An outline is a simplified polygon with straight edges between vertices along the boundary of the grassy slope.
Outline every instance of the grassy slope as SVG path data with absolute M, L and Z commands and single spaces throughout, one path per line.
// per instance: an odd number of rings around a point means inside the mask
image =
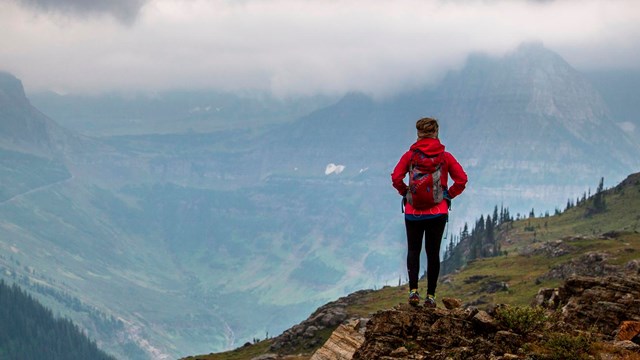
M 555 216 L 519 220 L 508 226 L 504 226 L 499 230 L 502 241 L 502 249 L 507 255 L 473 261 L 459 271 L 441 280 L 438 290 L 438 298 L 447 297 L 461 298 L 465 304 L 474 301 L 481 297 L 488 303 L 503 303 L 524 306 L 530 304 L 539 289 L 543 287 L 557 287 L 561 280 L 535 281 L 553 266 L 594 251 L 610 253 L 609 263 L 619 265 L 640 257 L 640 182 L 640 173 L 625 181 L 625 186 L 621 186 L 605 191 L 606 212 L 587 217 L 586 214 L 590 201 Z M 362 302 L 347 309 L 351 315 L 366 317 L 379 310 L 386 309 L 404 301 L 408 290 L 406 286 L 388 287 L 368 294 Z M 186 359 L 213 360 L 233 360 L 248 359 L 268 352 L 270 340 L 264 340 L 257 344 L 222 353 L 196 356 Z M 536 248 L 547 242 L 565 238 L 574 249 L 571 253 L 554 258 L 543 255 L 520 255 L 525 248 Z M 479 290 L 489 282 L 504 282 L 508 284 L 508 290 L 489 293 Z M 305 351 L 298 349 L 291 354 L 300 354 L 297 359 L 308 359 L 315 349 Z M 614 239 L 609 239 L 598 236 L 613 231 L 621 233 Z M 473 277 L 482 278 L 476 281 L 468 281 Z M 427 284 L 419 284 L 423 289 Z M 322 337 L 328 338 L 329 332 Z M 533 227 L 534 231 L 527 230 Z

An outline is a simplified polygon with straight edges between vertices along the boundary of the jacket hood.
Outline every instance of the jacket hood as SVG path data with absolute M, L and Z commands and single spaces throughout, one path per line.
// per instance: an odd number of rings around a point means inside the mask
M 423 138 L 425 139 L 420 139 L 413 144 L 410 148 L 411 151 L 418 149 L 424 153 L 428 155 L 437 155 L 445 151 L 445 146 L 441 143 L 439 139 L 427 138 Z

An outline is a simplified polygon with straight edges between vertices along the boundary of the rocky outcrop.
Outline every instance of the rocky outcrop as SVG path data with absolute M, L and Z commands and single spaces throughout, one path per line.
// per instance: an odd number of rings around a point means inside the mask
M 332 334 L 325 344 L 312 355 L 311 360 L 350 360 L 357 349 L 361 346 L 365 339 L 364 332 L 368 319 L 353 319 L 339 326 Z
M 640 276 L 627 275 L 629 276 L 586 277 L 582 276 L 568 278 L 562 287 L 555 289 L 541 289 L 536 298 L 538 304 L 554 309 L 562 308 L 562 319 L 566 322 L 570 323 L 581 329 L 591 331 L 595 329 L 605 335 L 612 337 L 625 321 L 640 321 Z
M 561 288 L 540 290 L 531 310 L 539 319 L 518 315 L 528 320 L 524 324 L 514 325 L 504 314 L 504 309 L 515 309 L 506 305 L 497 305 L 485 311 L 472 307 L 464 307 L 460 299 L 444 298 L 435 309 L 400 304 L 391 309 L 377 312 L 368 320 L 348 315 L 348 306 L 364 301 L 367 291 L 358 292 L 321 307 L 306 320 L 287 331 L 273 341 L 270 352 L 259 359 L 286 359 L 291 357 L 289 349 L 317 346 L 321 340 L 320 331 L 340 324 L 325 343 L 311 356 L 311 360 L 390 359 L 432 359 L 436 360 L 479 359 L 504 360 L 508 359 L 585 358 L 592 356 L 603 359 L 626 359 L 640 356 L 640 276 L 627 273 L 614 276 L 600 277 L 569 277 Z M 589 346 L 596 341 L 605 345 Z M 556 355 L 561 350 L 565 355 Z M 629 268 L 629 263 L 621 268 Z M 530 326 L 537 322 L 540 326 Z
M 604 276 L 619 273 L 620 271 L 620 267 L 606 263 L 610 255 L 606 253 L 592 252 L 581 256 L 564 263 L 559 264 L 550 269 L 547 273 L 539 278 L 539 280 L 552 279 L 566 279 L 572 276 Z
M 586 276 L 599 277 L 616 275 L 621 274 L 636 275 L 640 275 L 640 260 L 636 259 L 630 261 L 626 264 L 622 265 L 615 265 L 610 263 L 610 259 L 615 258 L 614 255 L 604 252 L 591 252 L 581 256 L 553 266 L 548 272 L 537 279 L 538 281 L 550 279 L 560 279 L 564 280 L 574 276 Z M 572 246 L 567 244 L 573 241 L 584 240 L 584 237 L 570 237 L 546 243 L 542 246 L 530 252 L 537 255 L 541 253 L 554 258 L 556 254 L 563 255 L 565 250 L 569 249 Z M 598 239 L 612 240 L 620 235 L 615 232 L 610 232 L 599 235 Z M 637 250 L 629 248 L 624 250 L 633 252 Z
M 537 298 L 538 304 L 550 308 L 545 315 L 542 309 L 540 327 L 514 326 L 500 312 L 509 306 L 497 306 L 486 312 L 472 307 L 457 307 L 461 302 L 445 301 L 445 308 L 430 309 L 403 305 L 374 314 L 368 323 L 364 343 L 354 354 L 353 359 L 448 359 L 509 359 L 546 358 L 557 351 L 557 341 L 568 343 L 570 349 L 571 342 L 586 344 L 597 341 L 610 344 L 596 349 L 600 358 L 621 359 L 640 355 L 640 276 L 609 276 L 605 277 L 571 277 L 560 289 L 542 289 Z M 581 344 L 564 358 L 583 358 L 588 353 Z M 561 313 L 556 312 L 557 307 L 562 309 Z M 535 318 L 526 321 L 536 322 Z
M 559 240 L 550 241 L 542 243 L 534 243 L 523 248 L 520 252 L 523 256 L 538 255 L 543 255 L 547 257 L 554 258 L 568 254 L 575 251 L 575 247 L 569 244 L 568 239 L 557 239 Z
M 450 309 L 442 308 L 430 309 L 419 307 L 413 307 L 403 304 L 392 309 L 378 312 L 372 317 L 367 326 L 364 343 L 354 355 L 353 359 L 486 359 L 495 354 L 503 355 L 515 352 L 524 341 L 522 336 L 502 328 L 491 314 L 474 308 L 456 308 Z
M 348 313 L 347 307 L 362 301 L 363 297 L 374 290 L 361 290 L 324 305 L 319 308 L 313 313 L 307 319 L 287 330 L 274 339 L 270 347 L 270 351 L 280 353 L 287 353 L 292 349 L 301 347 L 309 349 L 316 348 L 321 344 L 322 339 L 318 335 L 319 331 L 329 328 L 335 328 L 347 320 L 358 316 Z

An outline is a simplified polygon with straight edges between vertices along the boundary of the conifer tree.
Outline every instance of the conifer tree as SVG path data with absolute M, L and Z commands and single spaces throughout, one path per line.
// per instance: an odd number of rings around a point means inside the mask
M 23 291 L 17 285 L 7 286 L 4 281 L 0 279 L 0 359 L 21 359 L 82 360 L 86 359 L 109 360 L 115 360 L 99 350 L 94 342 L 87 338 L 77 326 L 67 319 L 54 319 L 52 312 Z
M 603 192 L 604 192 L 604 179 L 602 176 L 601 178 L 597 188 L 596 192 L 592 198 L 592 209 L 590 209 L 590 212 L 595 213 L 600 213 L 605 211 L 606 209 L 606 205 Z

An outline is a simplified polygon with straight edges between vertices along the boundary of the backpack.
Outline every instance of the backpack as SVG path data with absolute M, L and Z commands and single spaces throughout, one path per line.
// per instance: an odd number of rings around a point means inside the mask
M 407 201 L 416 209 L 428 209 L 438 204 L 443 200 L 444 194 L 444 189 L 440 181 L 442 166 L 444 162 L 444 153 L 430 156 L 419 150 L 415 149 L 410 161 L 409 174 L 409 187 L 406 196 Z

